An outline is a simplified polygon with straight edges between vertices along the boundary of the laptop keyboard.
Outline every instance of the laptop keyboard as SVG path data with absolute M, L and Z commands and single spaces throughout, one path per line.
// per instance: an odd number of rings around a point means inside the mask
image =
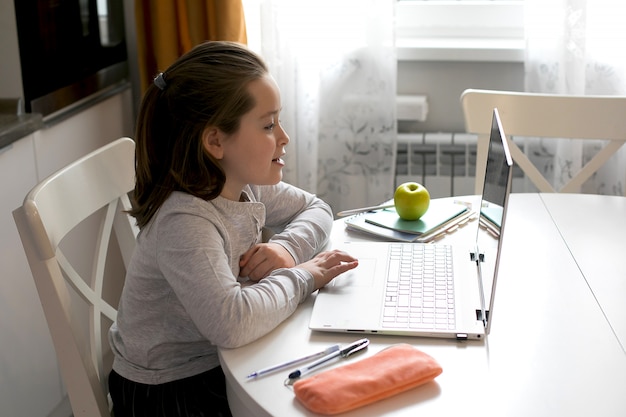
M 454 292 L 453 284 L 452 247 L 448 245 L 429 245 L 399 243 L 390 245 L 390 264 L 385 293 L 385 300 L 383 316 L 383 327 L 396 328 L 423 329 L 453 329 L 455 325 Z

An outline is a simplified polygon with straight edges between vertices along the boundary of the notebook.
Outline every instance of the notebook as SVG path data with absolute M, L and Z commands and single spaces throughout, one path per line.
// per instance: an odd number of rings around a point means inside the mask
M 366 222 L 377 225 L 377 226 L 419 235 L 429 232 L 440 227 L 456 217 L 469 210 L 467 206 L 450 202 L 447 200 L 433 200 L 429 206 L 428 210 L 422 217 L 417 220 L 407 220 L 401 219 L 394 208 L 390 208 L 377 211 L 373 213 L 366 213 Z
M 499 259 L 502 246 L 507 208 L 512 179 L 512 160 L 497 109 L 494 108 L 480 214 L 482 220 L 488 213 L 490 221 L 479 221 L 482 226 L 489 224 L 490 228 L 477 227 L 476 239 L 460 244 L 432 244 L 397 242 L 358 242 L 346 243 L 341 248 L 359 259 L 358 267 L 339 276 L 317 293 L 309 325 L 312 330 L 321 331 L 367 333 L 464 339 L 483 339 L 490 329 Z M 417 257 L 414 261 L 402 260 L 405 256 Z M 411 270 L 412 276 L 404 270 Z M 410 294 L 411 289 L 418 291 Z M 437 260 L 428 260 L 432 256 Z
M 390 240 L 410 242 L 429 242 L 437 239 L 449 231 L 471 219 L 473 213 L 468 205 L 447 200 L 433 199 L 427 211 L 418 221 L 408 221 L 400 219 L 396 211 L 392 208 L 356 214 L 346 219 L 344 224 L 350 229 L 370 234 Z

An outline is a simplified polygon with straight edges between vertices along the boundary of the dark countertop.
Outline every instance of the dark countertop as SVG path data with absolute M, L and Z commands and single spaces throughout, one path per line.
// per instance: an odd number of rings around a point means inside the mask
M 22 98 L 0 98 L 0 149 L 1 149 L 22 138 L 38 130 L 52 126 L 78 114 L 86 109 L 123 91 L 132 87 L 128 81 L 124 81 L 110 86 L 51 115 L 47 115 L 45 122 L 43 115 L 38 113 L 26 113 L 24 110 L 24 104 Z
M 1 149 L 43 127 L 43 122 L 42 115 L 35 113 L 25 113 L 22 98 L 0 98 L 0 149 Z
M 26 113 L 18 115 L 12 114 L 0 113 L 0 149 L 5 147 L 18 140 L 42 128 L 43 126 L 43 120 L 41 114 L 33 113 Z

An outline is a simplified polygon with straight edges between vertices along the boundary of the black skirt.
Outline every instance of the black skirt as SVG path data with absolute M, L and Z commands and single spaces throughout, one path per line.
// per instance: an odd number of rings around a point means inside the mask
M 138 383 L 131 381 L 112 371 L 109 376 L 109 389 L 113 404 L 113 416 L 118 417 L 184 417 L 231 417 L 226 394 L 225 377 L 220 366 L 195 376 L 162 384 L 152 385 Z

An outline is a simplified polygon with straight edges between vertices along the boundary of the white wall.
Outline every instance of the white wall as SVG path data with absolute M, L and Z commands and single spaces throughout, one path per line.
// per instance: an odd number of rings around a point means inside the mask
M 461 94 L 466 88 L 499 89 L 517 91 L 524 91 L 524 70 L 522 62 L 502 62 L 408 61 L 401 61 L 398 65 L 398 94 L 420 94 L 427 95 L 429 110 L 426 122 L 403 124 L 399 126 L 399 131 L 440 132 L 464 132 L 465 130 L 460 99 Z

